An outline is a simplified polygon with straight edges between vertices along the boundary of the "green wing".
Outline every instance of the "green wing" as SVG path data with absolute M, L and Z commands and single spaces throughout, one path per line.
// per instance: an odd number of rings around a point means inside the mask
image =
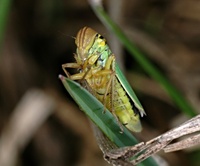
M 136 108 L 139 110 L 141 117 L 143 117 L 143 115 L 147 115 L 146 114 L 140 102 L 130 85 L 122 72 L 117 63 L 115 63 L 115 67 L 116 75 L 119 81 L 126 92 L 130 98 L 133 102 Z

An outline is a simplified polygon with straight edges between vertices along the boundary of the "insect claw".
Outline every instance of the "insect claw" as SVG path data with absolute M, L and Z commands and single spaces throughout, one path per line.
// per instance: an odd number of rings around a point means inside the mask
M 123 134 L 124 130 L 121 124 L 120 125 L 120 129 L 119 133 L 122 134 Z
M 104 105 L 104 108 L 102 112 L 104 115 L 106 112 L 106 107 Z

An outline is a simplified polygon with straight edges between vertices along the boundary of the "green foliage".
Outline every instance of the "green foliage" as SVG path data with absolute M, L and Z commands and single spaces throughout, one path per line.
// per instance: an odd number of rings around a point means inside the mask
M 131 146 L 137 144 L 138 142 L 134 136 L 124 127 L 123 128 L 123 133 L 120 132 L 120 128 L 119 125 L 113 115 L 108 110 L 104 110 L 104 107 L 101 102 L 98 101 L 94 96 L 81 86 L 77 83 L 65 77 L 60 75 L 59 77 L 61 80 L 65 88 L 80 107 L 83 112 L 98 126 L 101 130 L 113 143 L 119 147 Z M 144 161 L 141 163 L 137 165 L 140 166 L 146 166 L 144 165 L 153 166 L 157 166 L 157 165 L 152 158 L 149 158 Z
M 1 0 L 0 3 L 0 51 L 2 46 L 4 35 L 6 25 L 9 12 L 10 8 L 11 1 L 9 0 Z

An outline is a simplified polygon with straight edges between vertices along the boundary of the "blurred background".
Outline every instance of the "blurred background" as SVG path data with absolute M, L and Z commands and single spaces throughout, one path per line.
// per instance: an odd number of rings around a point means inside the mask
M 137 136 L 141 140 L 146 141 L 176 126 L 189 118 L 175 106 L 168 95 L 157 82 L 151 79 L 97 18 L 86 0 L 75 0 L 71 1 L 63 0 L 16 0 L 11 3 L 0 54 L 0 166 L 73 166 L 109 165 L 103 160 L 102 154 L 97 145 L 88 120 L 66 91 L 58 78 L 58 74 L 64 74 L 61 67 L 62 63 L 74 62 L 73 54 L 76 50 L 74 39 L 79 29 L 85 26 L 91 27 L 104 36 L 107 40 L 135 91 L 146 111 L 147 116 L 141 119 L 145 130 Z M 196 0 L 117 0 L 105 0 L 104 5 L 108 13 L 118 24 L 130 38 L 173 84 L 177 87 L 196 110 L 200 112 L 200 5 L 200 1 Z M 161 157 L 171 166 L 181 165 L 186 166 L 197 166 L 200 162 L 200 152 L 198 148 L 166 154 L 160 153 Z

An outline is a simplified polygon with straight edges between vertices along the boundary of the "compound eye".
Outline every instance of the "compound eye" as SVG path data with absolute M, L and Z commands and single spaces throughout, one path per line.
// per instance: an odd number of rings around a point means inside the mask
M 95 38 L 99 38 L 99 34 L 97 33 L 95 37 Z
M 104 37 L 102 35 L 98 34 L 97 33 L 95 37 L 99 39 L 104 39 Z
M 105 38 L 101 35 L 99 35 L 100 40 L 101 39 L 103 39 Z

